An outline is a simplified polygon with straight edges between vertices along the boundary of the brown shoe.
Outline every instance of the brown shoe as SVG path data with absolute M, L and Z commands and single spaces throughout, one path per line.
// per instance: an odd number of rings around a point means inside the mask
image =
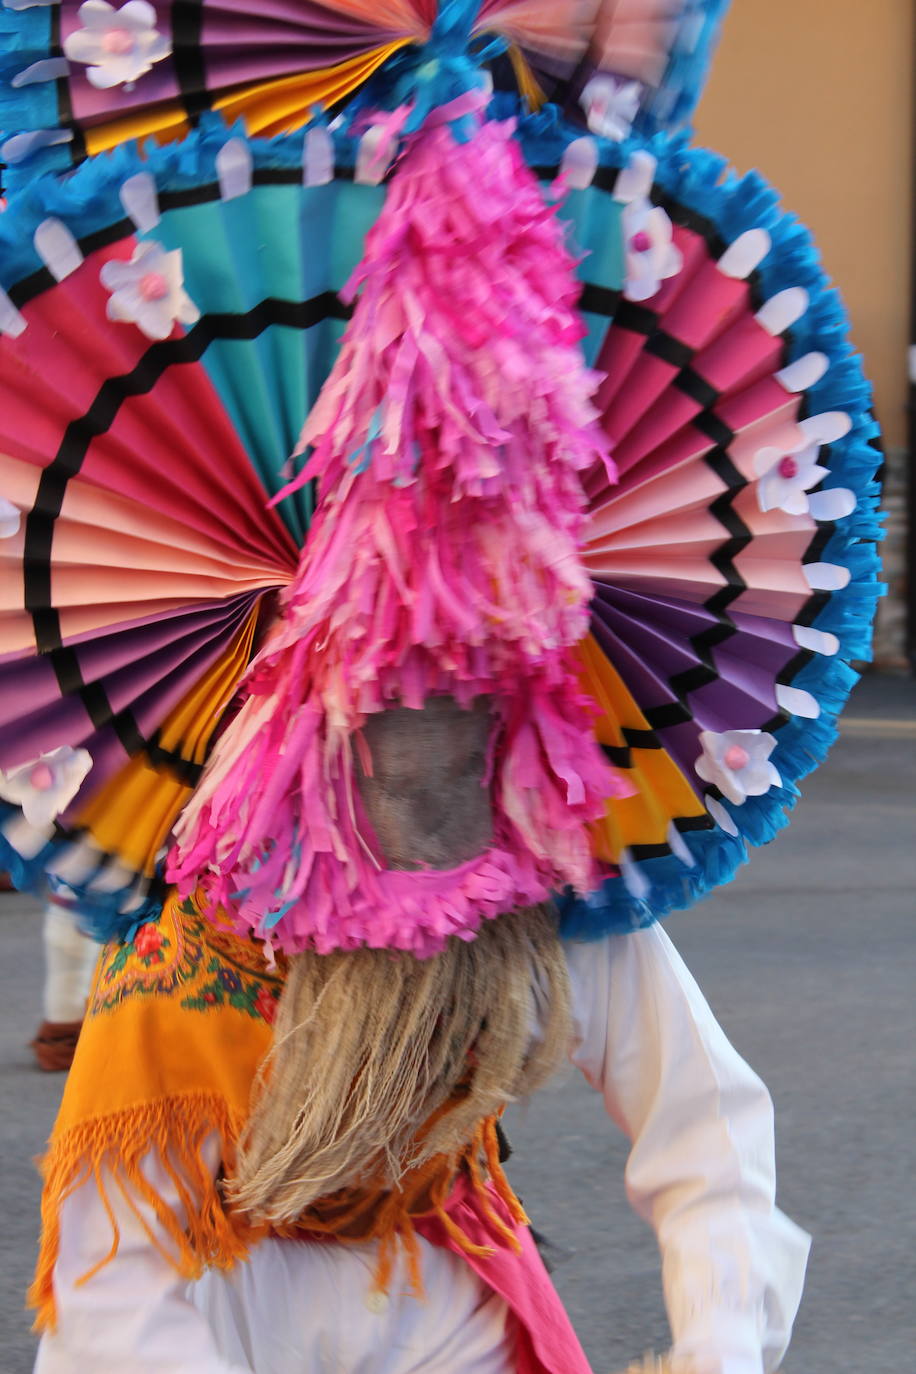
M 64 1023 L 57 1023 L 45 1021 L 41 1025 L 31 1045 L 39 1068 L 46 1072 L 67 1071 L 71 1066 L 83 1021 Z

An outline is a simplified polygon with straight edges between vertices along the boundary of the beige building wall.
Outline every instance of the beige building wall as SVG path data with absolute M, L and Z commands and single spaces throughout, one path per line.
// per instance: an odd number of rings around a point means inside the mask
M 910 323 L 914 150 L 914 0 L 733 0 L 696 122 L 697 141 L 726 154 L 741 172 L 755 167 L 781 191 L 784 203 L 813 230 L 828 272 L 843 293 L 852 321 L 852 339 L 875 386 L 876 406 L 890 456 L 885 497 L 890 516 L 884 559 L 891 595 L 883 607 L 877 647 L 879 661 L 902 664 L 906 530 L 904 526 L 907 360 Z
M 913 128 L 914 0 L 733 0 L 705 94 L 696 115 L 697 140 L 726 154 L 741 172 L 756 167 L 783 193 L 784 204 L 812 228 L 829 272 L 843 292 L 853 320 L 853 339 L 875 384 L 880 417 L 889 445 L 904 443 L 913 183 Z

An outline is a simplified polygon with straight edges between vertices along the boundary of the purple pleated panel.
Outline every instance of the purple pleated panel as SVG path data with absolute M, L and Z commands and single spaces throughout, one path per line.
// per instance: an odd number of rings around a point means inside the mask
M 204 0 L 204 28 L 218 15 L 232 16 L 239 23 L 251 18 L 253 8 L 259 20 L 310 28 L 318 32 L 324 29 L 332 32 L 351 33 L 355 36 L 380 32 L 375 27 L 356 17 L 347 15 L 331 9 L 315 0 L 257 0 L 256 7 L 252 5 L 252 0 Z
M 205 606 L 159 616 L 147 622 L 124 627 L 118 626 L 69 646 L 85 683 L 95 682 L 139 660 L 153 658 L 175 643 L 220 627 L 228 640 L 248 613 L 254 600 L 253 594 L 246 594 L 228 603 L 215 602 Z M 61 687 L 52 657 L 48 656 L 23 658 L 16 670 L 11 670 L 0 676 L 0 728 L 21 718 L 23 702 L 28 702 L 30 716 L 61 696 Z
M 319 53 L 312 45 L 298 43 L 273 47 L 264 45 L 232 47 L 228 45 L 206 50 L 206 89 L 222 94 L 247 85 L 286 78 L 340 64 L 357 54 L 339 49 Z
M 663 599 L 605 584 L 597 584 L 592 609 L 592 628 L 599 643 L 654 727 L 662 744 L 693 782 L 693 765 L 699 753 L 699 730 L 764 729 L 778 711 L 775 689 L 782 672 L 798 652 L 791 626 L 771 619 L 742 614 L 733 617 L 735 632 L 719 643 L 721 620 L 703 607 L 672 599 Z M 694 721 L 667 725 L 652 721 L 652 713 L 668 706 L 676 711 L 682 699 L 686 701 Z M 711 662 L 719 676 L 704 682 L 704 662 Z M 681 673 L 687 674 L 675 690 L 670 683 Z M 712 631 L 704 653 L 703 634 Z M 696 682 L 691 682 L 691 671 L 696 669 Z
M 106 676 L 102 684 L 108 704 L 115 713 L 128 711 L 141 736 L 148 740 L 183 697 L 225 651 L 249 611 L 244 609 L 228 620 L 187 635 L 150 657 L 133 662 Z M 33 714 L 23 716 L 0 729 L 0 758 L 5 768 L 16 767 L 60 745 L 78 743 L 93 755 L 94 768 L 81 793 L 83 803 L 129 756 L 119 738 L 117 751 L 107 751 L 104 764 L 97 758 L 98 733 L 80 696 L 75 694 L 57 700 Z
M 667 679 L 634 652 L 627 642 L 619 638 L 609 627 L 605 621 L 593 615 L 591 629 L 597 642 L 625 683 L 639 707 L 644 713 L 648 710 L 670 704 L 674 699 Z
M 691 638 L 704 630 L 719 625 L 718 618 L 702 605 L 672 597 L 667 598 L 651 596 L 628 587 L 620 587 L 601 582 L 593 582 L 595 595 L 592 607 L 609 607 L 622 611 L 636 619 L 669 630 L 672 634 Z
M 611 603 L 601 602 L 593 607 L 593 618 L 601 621 L 618 641 L 625 643 L 632 652 L 644 662 L 650 665 L 654 673 L 665 681 L 693 667 L 701 661 L 686 635 L 668 630 L 647 620 L 639 620 Z
M 0 731 L 0 767 L 9 770 L 34 760 L 42 754 L 64 745 L 73 746 L 90 737 L 93 730 L 92 721 L 87 707 L 79 696 L 59 697 L 34 715 L 25 715 L 5 725 Z

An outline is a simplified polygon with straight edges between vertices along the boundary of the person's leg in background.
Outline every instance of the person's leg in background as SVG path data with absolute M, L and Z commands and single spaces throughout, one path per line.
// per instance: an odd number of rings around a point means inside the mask
M 43 1021 L 31 1043 L 39 1068 L 47 1072 L 66 1071 L 71 1064 L 84 1014 L 92 977 L 99 950 L 96 943 L 82 934 L 66 904 L 50 898 L 46 907 L 43 930 L 45 973 L 43 1001 Z

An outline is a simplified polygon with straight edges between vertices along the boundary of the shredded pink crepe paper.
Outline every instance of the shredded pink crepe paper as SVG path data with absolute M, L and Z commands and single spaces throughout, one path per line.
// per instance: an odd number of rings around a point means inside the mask
M 169 874 L 185 892 L 198 886 L 236 922 L 288 951 L 383 946 L 433 955 L 451 934 L 471 938 L 480 920 L 569 884 L 583 892 L 596 881 L 586 823 L 603 815 L 608 797 L 633 790 L 606 762 L 593 737 L 593 706 L 582 694 L 571 649 L 586 635 L 591 588 L 578 553 L 585 515 L 580 473 L 600 465 L 614 477 L 606 441 L 590 399 L 598 378 L 582 364 L 575 272 L 554 207 L 548 206 L 514 143 L 512 124 L 485 123 L 463 144 L 440 121 L 411 140 L 347 293 L 360 296 L 339 357 L 301 436 L 310 457 L 293 487 L 317 477 L 321 498 L 297 575 L 285 595 L 284 620 L 248 674 L 246 703 L 222 738 L 176 833 Z M 481 694 L 491 698 L 494 721 L 489 778 L 494 810 L 494 845 L 486 855 L 449 872 L 404 873 L 388 870 L 359 802 L 353 771 L 353 740 L 367 716 L 394 704 L 415 708 L 442 692 L 468 706 Z

